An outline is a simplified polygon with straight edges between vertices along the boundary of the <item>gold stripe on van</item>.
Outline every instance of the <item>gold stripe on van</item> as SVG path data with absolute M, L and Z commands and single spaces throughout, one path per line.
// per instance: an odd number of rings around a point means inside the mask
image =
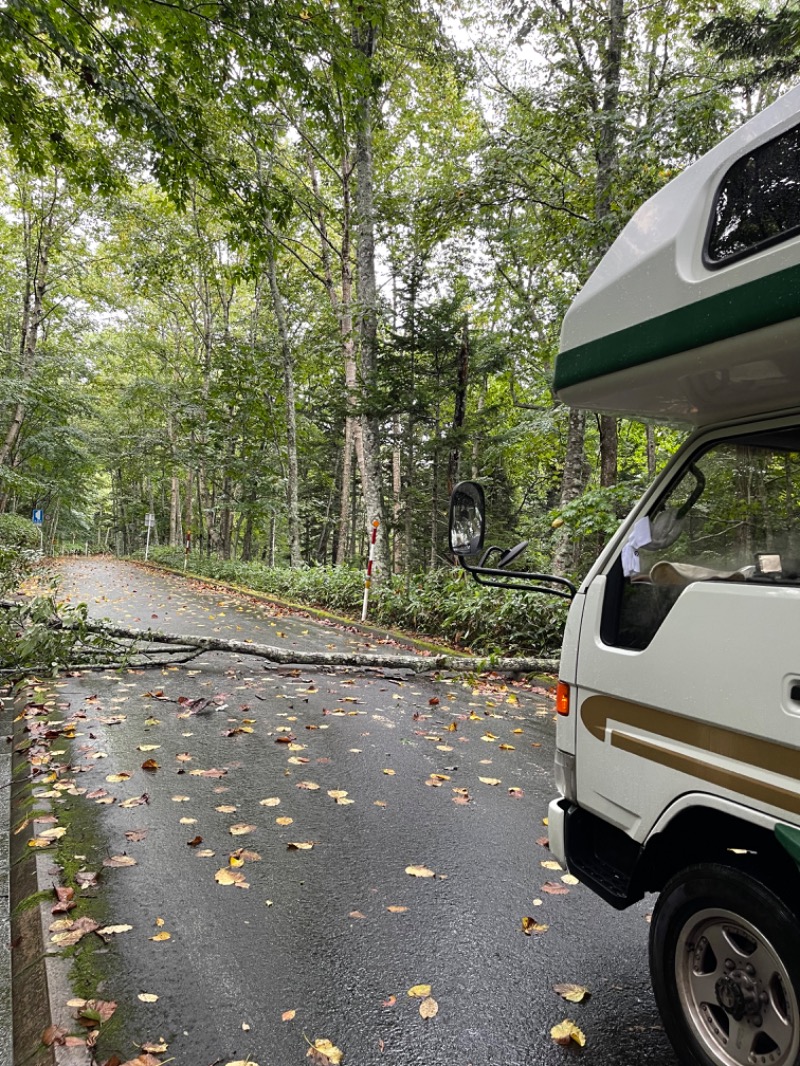
M 593 696 L 584 701 L 581 708 L 581 718 L 588 731 L 597 739 L 603 741 L 610 731 L 611 746 L 768 804 L 800 815 L 800 792 L 712 765 L 700 758 L 670 749 L 620 731 L 616 726 L 637 728 L 667 740 L 671 740 L 775 774 L 779 774 L 800 781 L 800 749 L 753 737 L 742 732 L 687 718 L 632 702 L 606 696 Z M 613 720 L 614 725 L 609 731 L 608 720 Z

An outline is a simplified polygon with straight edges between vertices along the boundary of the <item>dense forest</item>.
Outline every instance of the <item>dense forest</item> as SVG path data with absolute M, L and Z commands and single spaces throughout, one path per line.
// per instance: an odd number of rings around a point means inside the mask
M 794 82 L 800 51 L 798 7 L 676 0 L 508 0 L 504 3 L 351 0 L 85 0 L 9 0 L 0 13 L 0 262 L 0 510 L 25 516 L 43 507 L 47 544 L 130 553 L 143 547 L 146 514 L 156 515 L 153 544 L 181 547 L 190 533 L 195 553 L 293 567 L 363 563 L 370 524 L 378 520 L 377 573 L 413 573 L 449 565 L 446 535 L 447 498 L 456 480 L 475 476 L 487 487 L 493 541 L 532 540 L 534 565 L 577 574 L 681 437 L 677 431 L 566 410 L 550 386 L 561 318 L 570 301 L 637 206 L 683 167 Z

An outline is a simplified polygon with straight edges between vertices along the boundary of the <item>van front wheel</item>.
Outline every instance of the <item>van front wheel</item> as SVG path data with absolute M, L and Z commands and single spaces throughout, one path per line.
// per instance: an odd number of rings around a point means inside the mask
M 730 866 L 703 863 L 686 869 L 673 877 L 661 893 L 652 918 L 650 936 L 650 967 L 656 999 L 668 1035 L 683 1066 L 800 1066 L 800 922 L 784 901 L 756 878 Z

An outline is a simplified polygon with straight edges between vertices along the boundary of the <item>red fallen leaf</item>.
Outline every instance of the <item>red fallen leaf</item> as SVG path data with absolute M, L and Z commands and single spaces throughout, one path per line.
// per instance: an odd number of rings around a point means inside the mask
M 121 1058 L 115 1053 L 108 1059 L 106 1061 L 102 1066 L 123 1066 Z
M 137 829 L 135 830 L 130 830 L 125 832 L 125 838 L 131 842 L 141 842 L 146 838 L 148 830 L 146 829 Z
M 541 837 L 536 839 L 536 843 L 541 846 L 549 848 L 549 837 Z
M 91 871 L 78 871 L 75 875 L 75 879 L 79 887 L 83 888 L 90 887 L 94 887 L 98 885 L 98 873 Z
M 382 1001 L 382 1006 L 386 1008 L 393 1007 L 396 1003 L 397 1000 L 395 995 L 390 995 L 388 999 Z
M 356 919 L 364 919 L 366 916 L 361 912 L 356 910 L 349 913 L 349 917 Z
M 86 794 L 86 798 L 92 800 L 98 799 L 108 795 L 107 789 L 102 788 L 98 788 Z
M 438 697 L 434 696 L 435 697 L 431 697 L 428 701 L 429 705 L 434 706 L 439 705 L 440 701 Z
M 289 734 L 275 738 L 274 742 L 281 744 L 288 744 L 293 743 L 297 738 L 293 735 Z
M 203 838 L 198 835 L 191 840 L 187 842 L 187 845 L 191 847 L 196 847 L 203 842 Z
M 159 770 L 159 765 L 154 758 L 149 758 L 142 763 L 141 768 L 142 770 L 149 771 L 153 772 Z
M 522 798 L 524 796 L 524 792 L 522 788 L 516 787 L 510 787 L 508 790 L 509 795 L 513 798 L 518 799 Z
M 58 901 L 63 903 L 72 900 L 74 896 L 74 888 L 67 886 L 54 886 L 54 890 Z
M 561 895 L 569 893 L 569 889 L 565 886 L 556 882 L 547 881 L 541 886 L 541 890 L 546 893 L 553 895 Z
M 54 1024 L 52 1024 L 45 1029 L 41 1037 L 41 1041 L 46 1047 L 50 1047 L 54 1044 L 63 1045 L 68 1031 L 65 1029 Z

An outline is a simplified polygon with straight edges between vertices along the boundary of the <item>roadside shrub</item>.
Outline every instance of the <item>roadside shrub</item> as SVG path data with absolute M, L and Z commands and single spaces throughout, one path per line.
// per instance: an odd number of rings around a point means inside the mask
M 459 568 L 430 571 L 408 578 L 396 575 L 375 589 L 370 600 L 369 622 L 384 627 L 412 632 L 472 650 L 477 654 L 527 655 L 549 657 L 558 655 L 567 611 L 567 601 L 534 593 L 515 593 L 477 585 Z M 356 618 L 360 617 L 364 577 L 363 571 L 344 567 L 271 568 L 260 562 L 247 563 L 191 555 L 187 571 L 197 575 L 242 586 L 300 605 L 319 607 Z M 150 550 L 151 561 L 182 570 L 184 557 L 180 550 L 160 547 Z

